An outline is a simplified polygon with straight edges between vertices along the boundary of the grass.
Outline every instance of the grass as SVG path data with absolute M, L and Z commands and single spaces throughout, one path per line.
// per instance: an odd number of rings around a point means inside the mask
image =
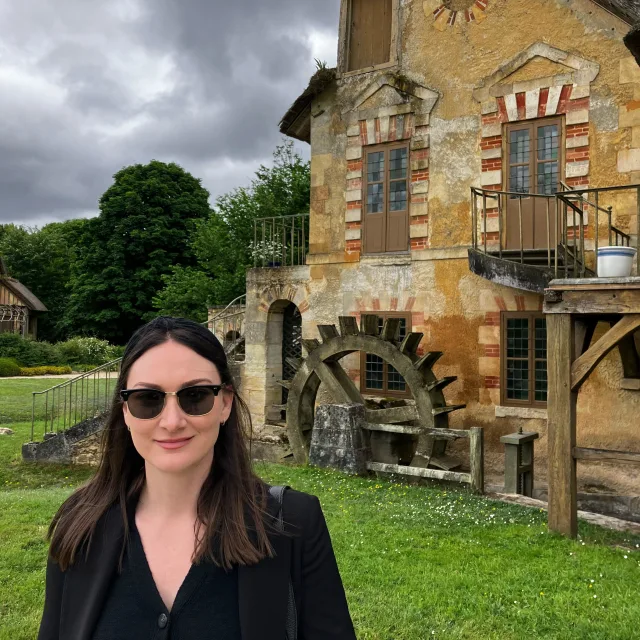
M 609 531 L 581 523 L 578 542 L 548 534 L 544 512 L 485 500 L 462 491 L 434 486 L 410 486 L 385 480 L 352 478 L 334 472 L 302 467 L 288 467 L 258 463 L 257 472 L 273 483 L 287 484 L 320 497 L 328 521 L 357 632 L 360 640 L 491 639 L 625 640 L 639 637 L 636 628 L 640 613 L 637 585 L 640 578 L 640 537 Z M 30 640 L 36 635 L 42 604 L 46 550 L 45 529 L 58 506 L 76 485 L 89 475 L 89 469 L 47 468 L 36 471 L 15 461 L 22 430 L 6 439 L 18 442 L 8 447 L 0 436 L 0 474 L 8 464 L 13 478 L 25 477 L 19 484 L 0 487 L 0 640 Z M 0 383 L 0 403 L 5 384 Z

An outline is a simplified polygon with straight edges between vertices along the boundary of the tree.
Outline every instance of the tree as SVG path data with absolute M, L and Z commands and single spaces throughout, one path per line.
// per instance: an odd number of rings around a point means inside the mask
M 274 150 L 272 167 L 261 165 L 249 187 L 238 188 L 218 198 L 212 212 L 207 219 L 199 223 L 192 242 L 192 249 L 197 258 L 197 271 L 201 274 L 196 276 L 195 271 L 185 272 L 176 270 L 172 275 L 165 278 L 165 289 L 155 299 L 156 308 L 161 312 L 184 315 L 193 318 L 196 304 L 206 305 L 226 305 L 246 291 L 246 270 L 254 266 L 248 246 L 254 239 L 254 219 L 298 214 L 308 211 L 310 196 L 310 165 L 294 150 L 292 141 L 285 141 Z M 197 291 L 186 290 L 187 281 L 193 283 Z
M 152 299 L 163 286 L 163 276 L 171 275 L 173 266 L 192 267 L 197 263 L 189 241 L 199 222 L 210 214 L 207 190 L 202 187 L 201 182 L 176 164 L 153 161 L 146 165 L 135 165 L 124 168 L 114 176 L 114 183 L 101 198 L 99 216 L 89 220 L 78 240 L 78 255 L 72 275 L 72 294 L 67 310 L 66 325 L 76 333 L 92 334 L 115 343 L 124 343 L 141 324 L 155 316 Z
M 4 258 L 9 274 L 27 286 L 45 305 L 50 312 L 42 315 L 38 323 L 38 336 L 42 339 L 52 341 L 67 338 L 64 322 L 64 314 L 70 291 L 71 266 L 74 260 L 76 239 L 86 221 L 81 219 L 46 225 L 40 229 L 17 226 L 12 224 L 4 226 L 0 236 L 0 253 Z

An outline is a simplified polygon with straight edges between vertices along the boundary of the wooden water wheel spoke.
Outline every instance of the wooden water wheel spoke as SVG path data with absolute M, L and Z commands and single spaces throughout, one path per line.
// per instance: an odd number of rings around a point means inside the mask
M 374 410 L 367 410 L 365 414 L 367 422 L 380 424 L 408 422 L 410 421 L 419 420 L 420 416 L 416 407 L 412 405 L 396 407 L 391 408 Z
M 287 427 L 296 462 L 306 463 L 318 389 L 323 384 L 334 402 L 366 404 L 360 391 L 339 362 L 345 357 L 362 352 L 376 356 L 395 369 L 402 378 L 413 399 L 413 403 L 394 407 L 366 410 L 366 421 L 372 437 L 376 434 L 385 437 L 405 438 L 405 444 L 413 442 L 417 466 L 428 466 L 432 461 L 444 468 L 448 464 L 455 466 L 453 462 L 446 463 L 444 453 L 447 441 L 436 432 L 426 433 L 435 428 L 447 429 L 449 413 L 458 410 L 461 406 L 448 407 L 442 391 L 457 379 L 453 376 L 437 377 L 431 369 L 443 354 L 438 351 L 431 351 L 420 357 L 416 354 L 424 334 L 412 331 L 400 342 L 400 318 L 389 318 L 382 326 L 376 314 L 363 314 L 358 325 L 355 318 L 344 316 L 339 318 L 338 328 L 334 325 L 319 325 L 318 330 L 321 340 L 302 340 L 308 355 L 304 360 L 290 361 L 296 372 L 290 386 L 287 407 Z

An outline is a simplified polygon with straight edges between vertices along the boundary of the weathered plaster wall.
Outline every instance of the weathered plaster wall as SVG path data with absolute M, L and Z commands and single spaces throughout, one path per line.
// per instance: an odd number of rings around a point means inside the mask
M 405 0 L 400 3 L 401 50 L 399 67 L 339 78 L 337 87 L 322 94 L 312 105 L 311 148 L 312 192 L 308 268 L 252 271 L 248 278 L 247 362 L 243 386 L 257 424 L 264 419 L 280 364 L 268 358 L 269 314 L 278 311 L 277 299 L 293 299 L 303 312 L 303 337 L 317 338 L 317 323 L 335 323 L 338 316 L 404 309 L 412 313 L 413 330 L 425 333 L 422 349 L 445 351 L 436 373 L 459 377 L 445 392 L 449 404 L 466 403 L 468 409 L 451 415 L 451 426 L 485 426 L 488 473 L 501 471 L 503 463 L 500 437 L 521 427 L 541 432 L 536 448 L 538 478 L 544 480 L 546 469 L 546 411 L 500 407 L 500 311 L 541 310 L 541 296 L 499 286 L 469 273 L 466 250 L 472 241 L 470 187 L 502 187 L 502 125 L 508 121 L 559 114 L 564 118 L 565 176 L 574 186 L 603 186 L 640 182 L 640 72 L 621 41 L 628 27 L 589 0 L 482 0 L 456 3 L 456 18 L 436 0 Z M 363 159 L 367 145 L 402 139 L 411 141 L 410 251 L 399 255 L 362 256 L 363 194 Z M 603 362 L 580 394 L 578 436 L 580 446 L 640 450 L 640 393 L 620 391 L 621 365 L 615 352 Z M 611 465 L 579 465 L 581 486 L 604 487 L 624 493 L 639 492 L 640 470 L 630 466 L 622 472 Z M 612 199 L 618 224 L 637 234 L 636 199 L 627 195 Z M 360 363 L 354 355 L 342 363 L 356 381 Z M 288 284 L 296 291 L 281 293 Z

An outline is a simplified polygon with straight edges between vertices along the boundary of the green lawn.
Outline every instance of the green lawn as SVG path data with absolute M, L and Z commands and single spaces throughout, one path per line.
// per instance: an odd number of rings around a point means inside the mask
M 640 538 L 605 530 L 581 523 L 579 541 L 572 541 L 547 533 L 545 512 L 489 501 L 458 490 L 404 485 L 383 480 L 351 478 L 318 469 L 258 464 L 257 471 L 266 479 L 318 495 L 326 513 L 359 638 L 369 640 L 424 640 L 428 638 L 519 640 L 539 638 L 620 640 L 638 638 L 640 563 Z M 44 531 L 61 500 L 90 473 L 87 469 L 47 468 L 36 470 L 15 461 L 23 428 L 10 445 L 0 436 L 0 474 L 7 474 L 24 489 L 2 482 L 0 492 L 0 640 L 32 640 L 35 636 L 42 604 L 46 550 Z M 0 382 L 0 403 L 4 384 Z

